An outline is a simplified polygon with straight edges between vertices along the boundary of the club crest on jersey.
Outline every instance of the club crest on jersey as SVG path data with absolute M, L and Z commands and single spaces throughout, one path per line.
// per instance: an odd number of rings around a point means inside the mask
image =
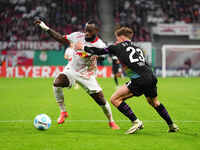
M 82 58 L 88 57 L 89 55 L 84 51 L 78 51 L 77 50 L 76 55 L 78 55 Z

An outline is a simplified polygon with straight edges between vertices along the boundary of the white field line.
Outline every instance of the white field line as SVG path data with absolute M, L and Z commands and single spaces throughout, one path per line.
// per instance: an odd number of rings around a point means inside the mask
M 67 122 L 88 122 L 92 123 L 101 122 L 109 122 L 106 120 L 67 120 Z M 33 122 L 33 120 L 0 120 L 0 123 L 10 123 L 25 122 Z M 188 123 L 200 123 L 200 120 L 195 120 L 197 121 L 193 120 L 177 120 L 173 122 Z M 164 121 L 162 120 L 143 120 L 143 122 L 152 123 L 159 123 Z M 131 122 L 128 120 L 116 120 L 116 122 Z M 53 122 L 56 122 L 56 120 L 53 120 Z

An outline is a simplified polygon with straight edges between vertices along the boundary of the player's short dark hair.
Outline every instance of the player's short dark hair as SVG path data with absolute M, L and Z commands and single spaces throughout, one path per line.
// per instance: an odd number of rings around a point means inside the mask
M 99 28 L 99 23 L 98 25 L 97 21 L 93 20 L 89 20 L 86 24 L 86 25 L 89 24 L 94 24 L 96 28 Z
M 134 38 L 133 37 L 133 33 L 134 34 L 132 29 L 128 27 L 119 27 L 121 28 L 117 28 L 115 31 L 115 35 L 118 36 L 124 35 L 125 36 L 129 38 L 130 39 Z

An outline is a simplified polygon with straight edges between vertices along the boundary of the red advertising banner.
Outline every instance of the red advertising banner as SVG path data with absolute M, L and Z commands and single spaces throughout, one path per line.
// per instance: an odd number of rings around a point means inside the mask
M 17 78 L 28 78 L 28 77 L 32 78 L 36 78 L 45 77 L 43 78 L 55 77 L 57 73 L 61 72 L 63 70 L 64 66 L 20 66 L 18 67 L 7 67 L 9 68 L 0 67 L 0 77 Z M 112 70 L 111 66 L 105 66 L 107 67 L 102 66 L 98 66 L 97 73 L 97 77 L 111 77 L 112 75 Z

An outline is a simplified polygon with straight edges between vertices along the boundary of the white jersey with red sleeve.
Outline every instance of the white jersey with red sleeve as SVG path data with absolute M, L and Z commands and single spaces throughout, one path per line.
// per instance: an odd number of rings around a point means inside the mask
M 85 41 L 85 33 L 81 32 L 74 32 L 68 35 L 65 35 L 65 39 L 70 41 L 70 42 L 72 45 L 71 47 L 66 49 L 66 54 L 69 49 L 70 51 L 70 60 L 67 66 L 68 67 L 69 67 L 75 71 L 79 73 L 80 73 L 80 75 L 88 78 L 90 76 L 95 74 L 96 72 L 96 65 L 97 65 L 96 61 L 98 56 L 94 55 L 92 55 L 82 50 L 78 51 L 76 51 L 73 49 L 73 44 L 79 42 L 79 41 L 83 43 L 85 47 L 86 46 L 91 47 L 105 48 L 106 46 L 104 42 L 100 39 L 97 36 L 96 39 L 93 41 L 89 42 Z

